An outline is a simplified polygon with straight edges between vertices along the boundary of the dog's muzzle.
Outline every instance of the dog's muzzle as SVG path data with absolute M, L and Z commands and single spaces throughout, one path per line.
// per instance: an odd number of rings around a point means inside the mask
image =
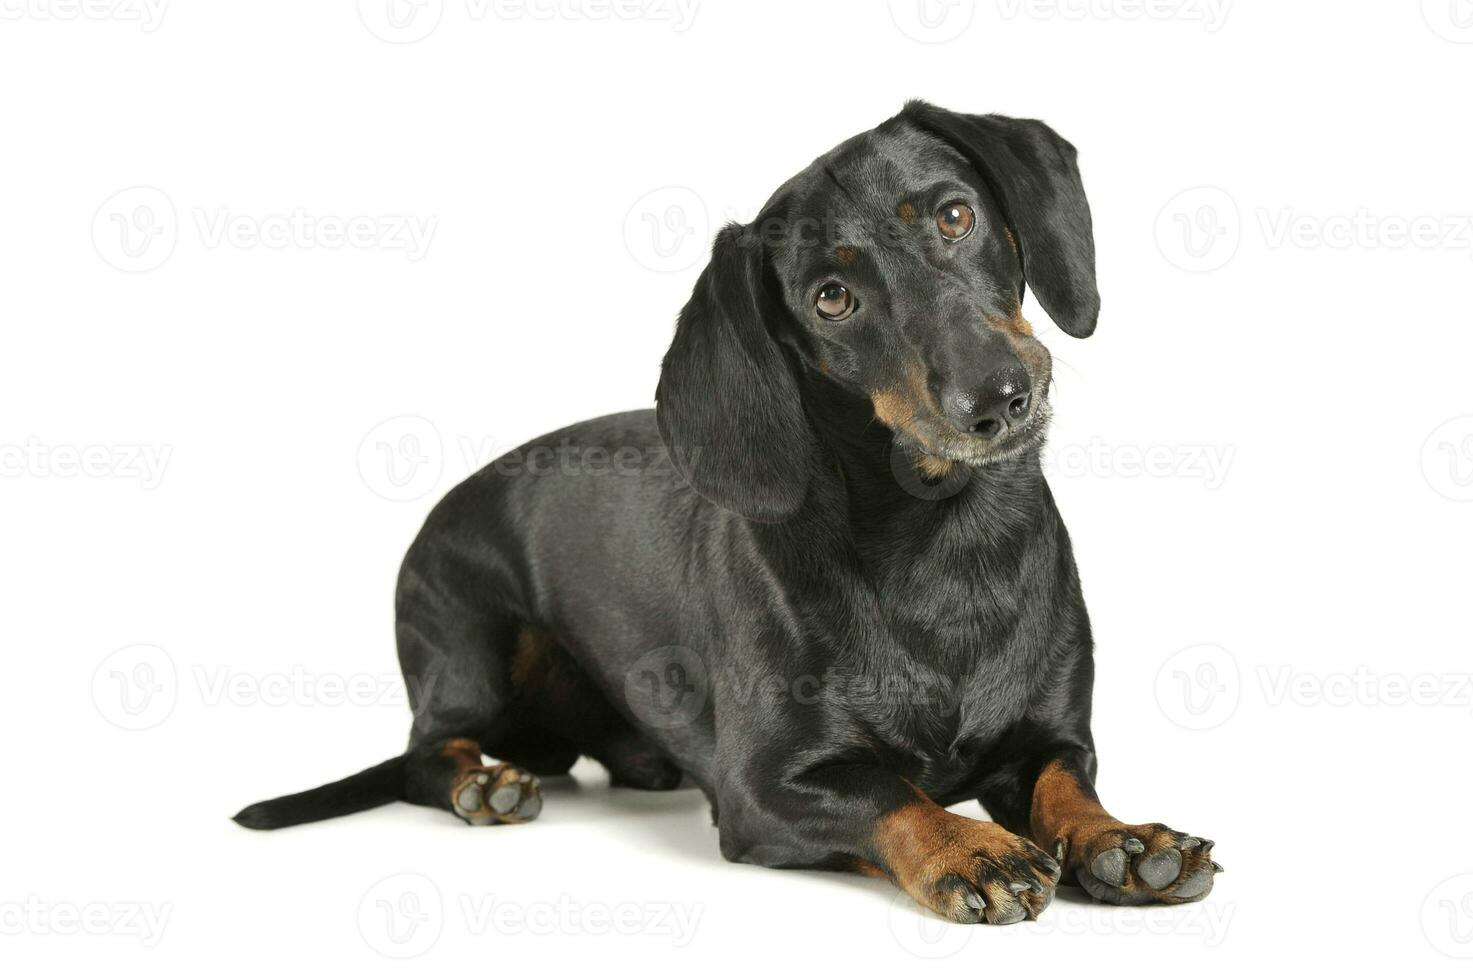
M 1032 384 L 1027 372 L 1020 363 L 1013 363 L 994 370 L 979 385 L 954 389 L 943 394 L 942 403 L 945 416 L 958 431 L 988 441 L 999 440 L 1028 422 L 1032 405 Z

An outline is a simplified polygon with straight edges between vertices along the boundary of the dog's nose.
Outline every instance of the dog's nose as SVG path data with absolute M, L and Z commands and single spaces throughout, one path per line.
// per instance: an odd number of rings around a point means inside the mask
M 1010 365 L 992 372 L 977 389 L 959 393 L 948 400 L 952 421 L 959 428 L 987 439 L 997 438 L 1027 418 L 1030 405 L 1030 379 L 1021 365 Z

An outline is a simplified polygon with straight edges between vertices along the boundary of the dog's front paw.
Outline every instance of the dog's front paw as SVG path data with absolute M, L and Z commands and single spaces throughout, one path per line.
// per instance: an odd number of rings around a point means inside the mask
M 995 823 L 970 819 L 932 806 L 929 811 L 919 810 L 902 825 L 889 828 L 897 835 L 885 851 L 891 875 L 916 901 L 949 920 L 966 923 L 1009 924 L 1038 917 L 1052 900 L 1062 866 L 1031 841 L 1011 833 Z
M 1064 864 L 1066 881 L 1071 878 L 1095 899 L 1113 904 L 1134 905 L 1153 903 L 1174 904 L 1200 900 L 1212 890 L 1215 874 L 1223 868 L 1210 858 L 1214 841 L 1184 834 L 1158 823 L 1134 825 L 1112 823 L 1096 824 L 1059 837 L 1055 842 L 1055 855 Z

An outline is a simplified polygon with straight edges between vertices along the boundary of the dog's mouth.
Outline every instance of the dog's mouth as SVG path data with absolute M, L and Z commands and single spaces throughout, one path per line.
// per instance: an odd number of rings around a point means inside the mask
M 1051 410 L 1047 397 L 1047 384 L 1033 393 L 1031 410 L 1025 418 L 1012 425 L 1002 434 L 989 438 L 960 430 L 939 416 L 912 419 L 909 426 L 894 427 L 896 437 L 911 453 L 923 475 L 943 475 L 953 463 L 976 467 L 990 466 L 1019 457 L 1042 446 L 1046 439 Z

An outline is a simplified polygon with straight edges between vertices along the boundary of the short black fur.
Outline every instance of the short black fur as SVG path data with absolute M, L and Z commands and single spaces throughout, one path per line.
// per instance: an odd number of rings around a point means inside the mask
M 397 596 L 398 646 L 415 713 L 407 754 L 335 785 L 247 808 L 238 819 L 249 827 L 280 827 L 402 798 L 450 810 L 440 748 L 451 738 L 475 739 L 486 753 L 544 775 L 565 771 L 580 754 L 600 760 L 627 786 L 670 787 L 683 773 L 710 798 L 726 858 L 772 866 L 877 868 L 893 875 L 893 860 L 875 844 L 876 823 L 923 796 L 941 805 L 977 798 L 1008 831 L 1028 836 L 1036 779 L 1054 761 L 1093 793 L 1091 634 L 1067 534 L 1039 466 L 1052 362 L 1020 316 L 1024 282 L 1068 335 L 1088 337 L 1099 315 L 1091 224 L 1073 148 L 1040 122 L 958 114 L 913 102 L 900 115 L 834 149 L 780 188 L 751 224 L 724 228 L 677 326 L 658 387 L 658 408 L 586 421 L 533 442 L 468 479 L 436 506 L 404 560 Z M 814 314 L 814 289 L 838 281 L 857 304 L 841 323 Z M 935 213 L 950 200 L 966 202 L 976 224 L 959 242 L 938 236 Z M 700 698 L 694 717 L 655 717 L 665 694 Z

